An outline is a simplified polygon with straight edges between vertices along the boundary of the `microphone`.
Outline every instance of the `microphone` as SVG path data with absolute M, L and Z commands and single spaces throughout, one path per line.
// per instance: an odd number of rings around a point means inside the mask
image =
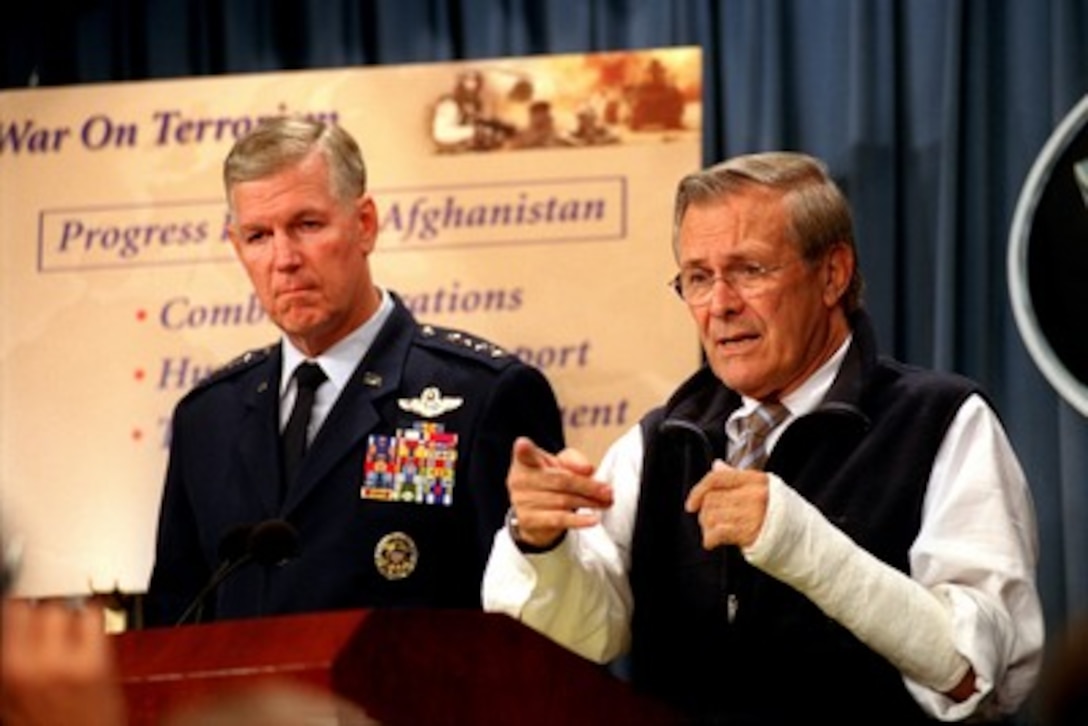
M 220 563 L 220 569 L 244 556 L 248 549 L 248 540 L 255 526 L 251 524 L 239 524 L 228 530 L 221 539 L 218 550 L 218 555 Z
M 711 469 L 715 457 L 713 448 L 705 431 L 689 421 L 678 419 L 666 419 L 661 424 L 659 430 L 660 438 L 668 444 L 674 445 L 683 461 L 683 479 L 687 492 Z M 723 549 L 721 557 L 722 571 L 722 584 L 726 594 L 727 618 L 730 624 L 734 622 L 739 604 L 739 598 L 736 592 L 738 575 L 741 571 L 743 557 L 738 547 L 734 545 L 726 545 Z
M 241 567 L 251 562 L 267 566 L 280 565 L 298 556 L 300 549 L 298 532 L 294 526 L 284 520 L 272 519 L 255 524 L 239 524 L 228 530 L 221 539 L 218 551 L 220 563 L 207 582 L 176 622 L 175 626 L 183 624 L 192 617 L 195 624 L 200 622 L 204 605 L 208 597 L 220 584 Z
M 297 557 L 300 552 L 300 541 L 297 529 L 287 521 L 279 519 L 274 519 L 262 522 L 253 527 L 253 531 L 249 535 L 247 544 L 249 557 L 255 562 L 266 566 L 281 565 Z
M 199 622 L 202 615 L 203 606 L 208 595 L 228 576 L 248 558 L 248 540 L 255 527 L 251 524 L 238 524 L 229 529 L 222 537 L 218 549 L 219 564 L 207 582 L 176 622 L 174 626 L 184 624 L 190 617 L 195 615 L 194 622 Z
M 666 419 L 660 423 L 659 432 L 663 443 L 675 445 L 684 463 L 683 475 L 688 490 L 710 470 L 715 457 L 713 448 L 705 432 L 694 423 L 681 419 Z

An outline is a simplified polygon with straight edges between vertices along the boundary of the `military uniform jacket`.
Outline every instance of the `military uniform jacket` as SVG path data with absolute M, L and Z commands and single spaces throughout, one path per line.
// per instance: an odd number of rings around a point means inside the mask
M 206 600 L 202 620 L 362 607 L 400 606 L 477 608 L 480 604 L 480 582 L 490 545 L 509 505 L 505 483 L 514 437 L 525 434 L 552 451 L 563 447 L 562 423 L 554 393 L 542 373 L 488 342 L 459 332 L 419 324 L 396 297 L 394 309 L 315 436 L 298 477 L 281 505 L 277 492 L 280 486 L 278 411 L 282 355 L 278 345 L 246 354 L 184 396 L 174 412 L 169 461 L 161 506 L 156 552 L 145 608 L 148 625 L 175 623 L 222 562 L 224 545 L 238 527 L 282 518 L 298 532 L 298 556 L 277 566 L 250 562 L 231 573 Z M 413 501 L 402 501 L 394 492 L 396 461 L 418 478 L 428 452 L 438 468 L 453 466 L 452 501 L 441 501 L 448 492 L 441 486 L 432 504 L 424 491 Z M 433 423 L 441 428 L 433 442 L 418 441 Z M 457 435 L 451 448 L 447 434 Z

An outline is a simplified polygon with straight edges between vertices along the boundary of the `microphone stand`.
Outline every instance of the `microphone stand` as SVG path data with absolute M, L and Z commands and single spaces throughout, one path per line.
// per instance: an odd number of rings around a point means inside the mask
M 240 567 L 252 560 L 252 555 L 247 552 L 237 559 L 225 561 L 220 565 L 206 584 L 198 593 L 187 609 L 181 615 L 174 626 L 183 625 L 190 617 L 195 615 L 193 622 L 198 624 L 202 619 L 204 603 L 208 595 L 222 582 Z

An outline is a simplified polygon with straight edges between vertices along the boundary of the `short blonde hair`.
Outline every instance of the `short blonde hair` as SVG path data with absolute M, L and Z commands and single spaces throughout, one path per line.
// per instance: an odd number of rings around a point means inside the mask
M 236 142 L 226 158 L 223 168 L 223 180 L 228 202 L 233 188 L 238 183 L 263 179 L 299 163 L 316 151 L 323 154 L 328 164 L 333 193 L 345 203 L 366 193 L 367 178 L 366 167 L 359 145 L 352 136 L 338 125 L 315 119 L 291 116 L 284 116 L 265 119 Z

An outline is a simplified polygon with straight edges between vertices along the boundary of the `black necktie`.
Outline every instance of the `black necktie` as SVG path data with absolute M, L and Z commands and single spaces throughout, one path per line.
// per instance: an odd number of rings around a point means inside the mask
M 308 441 L 308 431 L 316 390 L 327 377 L 318 364 L 311 362 L 303 362 L 296 370 L 294 375 L 296 383 L 296 397 L 293 409 L 282 436 L 283 454 L 283 495 L 292 486 L 306 452 Z

